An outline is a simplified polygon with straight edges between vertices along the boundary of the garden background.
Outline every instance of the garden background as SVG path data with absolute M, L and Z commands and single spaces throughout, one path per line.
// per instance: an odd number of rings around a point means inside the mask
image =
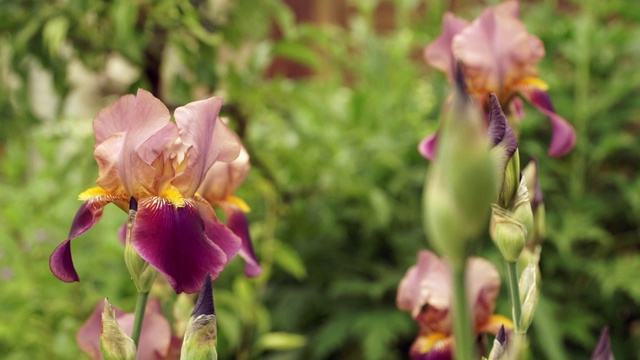
M 107 296 L 114 305 L 132 312 L 136 292 L 124 265 L 116 230 L 127 214 L 108 206 L 103 221 L 72 245 L 81 283 L 60 283 L 48 270 L 48 256 L 67 234 L 81 191 L 94 185 L 98 169 L 93 157 L 92 117 L 118 97 L 144 87 L 160 97 L 170 108 L 215 94 L 225 99 L 223 111 L 250 151 L 253 170 L 239 194 L 253 209 L 249 215 L 254 246 L 266 272 L 255 280 L 243 277 L 241 260 L 234 260 L 214 284 L 219 327 L 220 359 L 404 359 L 418 330 L 410 315 L 395 309 L 396 288 L 405 271 L 416 262 L 416 250 L 428 247 L 421 225 L 421 194 L 428 163 L 415 151 L 419 140 L 437 128 L 440 106 L 448 91 L 445 76 L 424 64 L 421 51 L 441 32 L 443 12 L 449 10 L 470 21 L 491 1 L 269 0 L 39 1 L 1 0 L 0 5 L 0 353 L 4 359 L 82 359 L 74 336 L 99 300 Z M 547 120 L 535 111 L 528 111 L 520 149 L 525 164 L 531 155 L 539 158 L 547 213 L 547 238 L 541 254 L 542 294 L 530 336 L 535 359 L 588 359 L 602 326 L 610 326 L 613 351 L 618 359 L 640 359 L 640 69 L 640 3 L 634 1 L 548 0 L 521 2 L 521 18 L 530 32 L 543 40 L 547 54 L 539 67 L 558 112 L 576 127 L 578 144 L 571 154 L 556 160 L 545 155 L 551 131 Z M 175 295 L 167 285 L 153 290 L 163 301 L 170 319 Z M 503 287 L 498 313 L 509 314 L 507 290 Z M 492 259 L 499 259 L 488 238 L 480 253 Z

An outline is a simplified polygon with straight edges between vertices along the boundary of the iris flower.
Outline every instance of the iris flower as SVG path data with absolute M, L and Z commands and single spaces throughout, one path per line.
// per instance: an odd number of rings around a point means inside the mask
M 552 136 L 548 154 L 553 157 L 558 157 L 566 154 L 575 146 L 576 136 L 574 129 L 567 121 L 557 114 L 546 91 L 548 87 L 538 76 L 536 65 L 545 55 L 544 46 L 540 39 L 528 33 L 523 23 L 518 19 L 519 5 L 516 1 L 508 1 L 500 5 L 484 10 L 480 17 L 470 23 L 450 13 L 444 15 L 444 27 L 440 36 L 426 48 L 424 54 L 426 62 L 433 67 L 446 73 L 448 80 L 452 83 L 456 65 L 464 69 L 467 88 L 481 106 L 487 104 L 489 93 L 495 93 L 503 107 L 521 119 L 524 114 L 521 96 L 551 120 Z M 431 160 L 435 149 L 436 135 L 431 135 L 423 140 L 419 147 L 421 154 Z
M 418 263 L 409 269 L 400 283 L 397 296 L 397 305 L 399 309 L 409 312 L 420 326 L 420 332 L 413 344 L 410 351 L 411 358 L 420 360 L 452 358 L 453 345 L 454 341 L 452 333 L 452 308 L 453 294 L 452 271 L 448 263 L 430 251 L 422 250 L 418 253 Z M 501 315 L 494 315 L 495 305 L 500 288 L 500 276 L 494 265 L 486 260 L 479 258 L 470 258 L 467 264 L 466 276 L 468 298 L 472 307 L 474 320 L 474 329 L 476 334 L 487 333 L 497 334 L 503 325 L 507 328 L 512 328 L 512 321 Z
M 137 203 L 137 213 L 133 227 L 131 244 L 141 257 L 157 269 L 168 281 L 177 293 L 183 292 L 192 293 L 199 291 L 208 272 L 215 279 L 232 257 L 236 255 L 242 240 L 218 220 L 210 203 L 196 193 L 210 168 L 217 162 L 230 162 L 237 158 L 241 149 L 240 139 L 217 117 L 223 101 L 216 97 L 190 103 L 175 110 L 175 123 L 171 121 L 171 114 L 161 101 L 147 91 L 139 90 L 136 95 L 125 95 L 98 114 L 93 123 L 96 140 L 94 154 L 99 167 L 98 186 L 85 191 L 78 196 L 83 202 L 72 223 L 69 237 L 55 249 L 50 258 L 50 268 L 54 275 L 65 282 L 79 281 L 71 256 L 71 241 L 93 227 L 101 218 L 104 206 L 113 203 L 128 213 L 130 203 Z
M 220 207 L 224 212 L 227 220 L 226 224 L 242 241 L 239 254 L 245 261 L 245 275 L 251 277 L 259 276 L 262 272 L 262 268 L 259 264 L 252 246 L 248 225 L 248 221 L 245 214 L 250 211 L 249 206 L 241 199 L 233 195 L 237 189 L 245 180 L 248 175 L 250 168 L 249 154 L 245 148 L 241 147 L 240 153 L 237 159 L 228 163 L 218 162 L 213 165 L 207 173 L 199 189 L 199 193 L 214 207 Z

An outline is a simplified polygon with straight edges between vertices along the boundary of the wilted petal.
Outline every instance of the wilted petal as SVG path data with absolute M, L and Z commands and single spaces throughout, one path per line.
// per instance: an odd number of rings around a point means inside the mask
M 437 133 L 435 133 L 430 135 L 425 138 L 419 143 L 418 150 L 421 155 L 427 159 L 433 161 L 435 157 L 435 151 L 437 144 Z
M 417 265 L 411 267 L 407 272 L 401 281 L 398 290 L 396 302 L 398 309 L 410 312 L 414 318 L 418 316 L 424 305 L 428 305 L 439 310 L 447 309 L 450 304 L 450 295 L 452 290 L 450 277 L 451 273 L 449 265 L 432 252 L 421 250 L 418 254 L 418 260 Z
M 73 220 L 68 238 L 55 249 L 51 255 L 49 260 L 49 264 L 51 272 L 62 281 L 69 282 L 80 281 L 73 263 L 71 253 L 71 240 L 83 234 L 94 226 L 102 217 L 104 205 L 114 201 L 115 197 L 108 195 L 100 195 L 89 199 L 83 203 L 77 212 Z
M 208 272 L 215 280 L 228 261 L 224 251 L 205 234 L 205 221 L 201 217 L 200 212 L 193 200 L 185 199 L 183 207 L 174 206 L 169 200 L 159 197 L 147 197 L 139 201 L 137 214 L 133 230 L 132 245 L 139 255 L 156 268 L 168 281 L 177 293 L 183 292 L 192 293 L 198 292 Z M 236 236 L 229 231 L 232 237 Z
M 249 154 L 243 145 L 237 158 L 231 162 L 217 162 L 213 164 L 207 173 L 198 191 L 201 196 L 208 200 L 212 205 L 226 199 L 233 194 L 236 190 L 246 179 L 251 168 L 249 160 Z
M 144 317 L 137 358 L 140 359 L 159 360 L 164 359 L 177 359 L 179 354 L 175 352 L 175 347 L 179 347 L 180 340 L 171 334 L 171 328 L 169 322 L 163 316 L 160 303 L 157 299 L 151 299 L 148 303 Z M 76 335 L 76 339 L 80 348 L 94 360 L 103 360 L 100 349 L 100 334 L 102 329 L 101 316 L 104 306 L 104 301 L 99 301 L 88 320 L 85 322 Z M 114 307 L 117 322 L 128 335 L 131 336 L 135 315 L 134 313 L 126 313 Z
M 611 347 L 609 333 L 609 327 L 604 327 L 601 332 L 599 340 L 597 345 L 592 355 L 591 360 L 614 360 L 614 356 L 612 352 Z
M 175 114 L 176 122 L 180 131 L 181 142 L 188 147 L 185 161 L 187 161 L 186 167 L 183 173 L 177 176 L 173 183 L 185 197 L 191 197 L 197 190 L 211 166 L 217 161 L 230 162 L 238 157 L 241 145 L 237 136 L 217 117 L 222 105 L 222 99 L 213 97 L 209 99 L 190 103 L 185 106 L 176 109 Z
M 576 134 L 571 124 L 556 113 L 550 98 L 547 93 L 533 86 L 529 86 L 520 89 L 520 93 L 535 107 L 549 118 L 552 126 L 552 138 L 548 154 L 553 157 L 561 157 L 571 151 L 575 145 L 576 141 Z
M 262 273 L 262 269 L 254 252 L 249 231 L 249 224 L 246 216 L 240 209 L 230 209 L 227 213 L 227 225 L 229 229 L 241 239 L 242 243 L 240 248 L 239 255 L 244 259 L 245 263 L 244 274 L 249 277 L 254 277 L 258 276 Z
M 452 51 L 452 42 L 454 37 L 461 32 L 464 28 L 468 26 L 468 22 L 455 16 L 452 13 L 446 12 L 443 18 L 443 30 L 439 37 L 425 49 L 424 56 L 426 62 L 433 67 L 446 73 L 448 80 L 453 81 L 453 69 L 455 64 L 455 60 Z

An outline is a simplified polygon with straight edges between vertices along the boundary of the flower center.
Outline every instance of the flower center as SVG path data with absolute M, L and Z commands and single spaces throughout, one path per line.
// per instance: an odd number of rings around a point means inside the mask
M 179 190 L 174 187 L 170 187 L 161 194 L 160 197 L 164 198 L 171 202 L 176 208 L 183 207 L 185 206 L 185 201 L 183 196 L 182 195 L 179 191 Z

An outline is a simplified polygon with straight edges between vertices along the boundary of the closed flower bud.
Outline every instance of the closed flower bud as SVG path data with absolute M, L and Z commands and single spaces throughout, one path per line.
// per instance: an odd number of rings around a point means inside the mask
M 181 352 L 181 359 L 198 360 L 217 360 L 217 325 L 214 307 L 211 278 L 208 274 L 195 306 L 187 327 Z
M 493 241 L 499 249 L 504 259 L 508 262 L 516 262 L 524 248 L 527 232 L 525 226 L 521 223 L 513 218 L 512 214 L 493 203 L 492 207 L 493 211 L 491 219 L 490 233 Z
M 139 293 L 148 293 L 151 289 L 157 273 L 156 269 L 147 262 L 136 252 L 131 243 L 132 232 L 137 210 L 137 201 L 132 197 L 130 201 L 130 205 L 129 218 L 127 223 L 125 245 L 124 259 L 128 270 Z
M 438 140 L 436 155 L 436 161 L 432 166 L 427 180 L 424 203 L 425 207 L 424 223 L 433 245 L 441 254 L 447 256 L 453 263 L 462 264 L 466 255 L 466 248 L 469 240 L 474 239 L 486 224 L 490 203 L 496 196 L 496 178 L 493 160 L 489 153 L 489 144 L 483 119 L 478 109 L 471 101 L 465 91 L 461 72 L 459 72 L 458 86 L 454 92 L 449 113 L 445 116 Z
M 133 340 L 124 332 L 115 319 L 115 311 L 107 299 L 105 299 L 104 309 L 102 313 L 102 329 L 100 337 L 100 345 L 102 354 L 105 360 L 136 360 L 136 346 Z
M 539 260 L 540 248 L 539 246 L 529 259 L 529 261 L 522 273 L 519 280 L 519 289 L 522 312 L 520 320 L 520 331 L 526 332 L 533 319 L 539 296 L 538 290 L 539 284 Z
M 523 178 L 520 183 L 511 207 L 510 207 L 513 218 L 524 226 L 526 230 L 525 239 L 526 240 L 532 231 L 533 233 L 534 219 L 529 199 L 528 191 L 526 183 Z

